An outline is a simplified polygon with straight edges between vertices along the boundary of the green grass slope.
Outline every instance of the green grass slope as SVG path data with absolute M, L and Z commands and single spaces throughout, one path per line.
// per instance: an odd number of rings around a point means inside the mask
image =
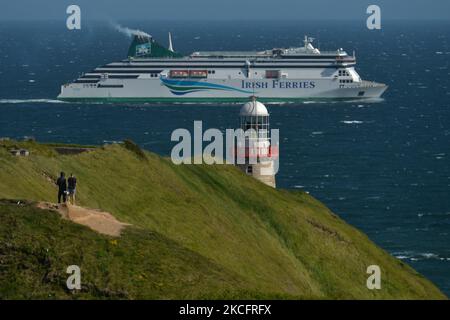
M 55 202 L 56 189 L 52 182 L 60 170 L 75 173 L 79 182 L 78 191 L 78 204 L 108 211 L 120 220 L 133 225 L 117 241 L 117 245 L 112 248 L 108 238 L 47 213 L 34 213 L 35 209 L 31 206 L 12 208 L 13 204 L 5 204 L 0 211 L 2 227 L 1 239 L 17 238 L 18 243 L 9 248 L 0 246 L 0 287 L 8 288 L 0 292 L 5 297 L 40 297 L 51 289 L 58 298 L 68 294 L 64 289 L 64 265 L 77 264 L 84 270 L 87 289 L 80 294 L 96 298 L 109 297 L 104 292 L 123 293 L 124 298 L 196 298 L 205 297 L 255 298 L 262 297 L 339 299 L 373 299 L 446 298 L 433 284 L 402 262 L 392 257 L 374 244 L 363 234 L 340 219 L 318 201 L 304 193 L 272 189 L 245 175 L 232 166 L 174 165 L 170 161 L 151 153 L 142 154 L 128 145 L 111 145 L 83 154 L 68 156 L 57 155 L 51 147 L 29 142 L 25 146 L 32 152 L 30 157 L 13 157 L 7 152 L 8 142 L 0 150 L 0 198 Z M 38 251 L 50 247 L 55 260 L 65 258 L 51 269 L 63 278 L 49 284 L 45 284 L 45 265 L 26 260 L 29 252 L 19 248 L 31 246 Z M 379 265 L 382 272 L 382 290 L 368 290 L 366 286 L 366 268 L 374 264 Z M 31 264 L 20 269 L 3 263 L 9 259 L 18 263 L 22 258 Z M 22 272 L 30 290 L 18 289 Z M 60 239 L 76 252 L 69 255 L 64 246 L 55 245 Z M 25 225 L 23 229 L 14 225 Z
M 85 227 L 61 219 L 57 213 L 35 208 L 32 203 L 19 203 L 2 200 L 0 204 L 0 297 L 11 299 L 65 299 L 73 297 L 94 299 L 99 298 L 126 299 L 136 298 L 151 299 L 170 299 L 177 298 L 188 299 L 208 296 L 217 297 L 232 295 L 245 288 L 237 276 L 199 255 L 156 233 L 136 228 L 128 228 L 120 238 L 116 239 L 101 235 Z M 65 273 L 68 266 L 75 264 L 80 265 L 82 290 L 73 296 L 66 287 L 66 280 L 69 275 Z

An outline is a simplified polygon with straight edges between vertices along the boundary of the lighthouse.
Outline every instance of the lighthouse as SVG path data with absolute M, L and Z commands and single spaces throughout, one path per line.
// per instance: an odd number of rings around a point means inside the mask
M 245 173 L 272 187 L 276 188 L 275 177 L 275 170 L 273 152 L 269 127 L 269 114 L 265 105 L 257 101 L 256 97 L 252 97 L 250 101 L 246 103 L 241 107 L 239 115 L 240 121 L 240 127 L 244 132 L 244 138 L 237 142 L 237 154 L 242 157 L 245 163 L 237 163 L 237 166 Z

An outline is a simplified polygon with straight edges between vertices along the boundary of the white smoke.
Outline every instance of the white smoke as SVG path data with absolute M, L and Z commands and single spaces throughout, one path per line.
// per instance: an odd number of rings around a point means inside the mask
M 134 36 L 148 37 L 151 38 L 151 35 L 143 31 L 136 29 L 131 29 L 127 27 L 122 27 L 121 25 L 117 24 L 115 24 L 114 27 L 116 30 L 126 35 L 131 38 Z

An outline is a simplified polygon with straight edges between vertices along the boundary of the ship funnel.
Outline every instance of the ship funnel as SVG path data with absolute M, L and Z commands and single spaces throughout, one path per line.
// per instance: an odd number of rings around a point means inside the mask
M 156 58 L 173 57 L 180 57 L 183 56 L 179 53 L 174 51 L 172 45 L 171 36 L 169 36 L 169 49 L 161 45 L 150 36 L 141 34 L 134 34 L 133 39 L 128 51 L 128 58 L 151 58 L 158 57 Z
M 141 34 L 135 34 L 134 36 L 133 34 L 133 39 L 128 51 L 128 56 L 131 57 L 143 57 L 147 56 L 152 53 L 151 52 L 151 37 L 147 35 Z

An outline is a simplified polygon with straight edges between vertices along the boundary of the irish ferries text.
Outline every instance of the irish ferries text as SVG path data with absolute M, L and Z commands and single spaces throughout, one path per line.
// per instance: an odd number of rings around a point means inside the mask
M 266 89 L 270 88 L 277 89 L 300 89 L 305 88 L 303 89 L 315 88 L 316 86 L 314 81 L 282 81 L 278 80 L 266 81 L 255 81 L 241 80 L 241 89 Z

